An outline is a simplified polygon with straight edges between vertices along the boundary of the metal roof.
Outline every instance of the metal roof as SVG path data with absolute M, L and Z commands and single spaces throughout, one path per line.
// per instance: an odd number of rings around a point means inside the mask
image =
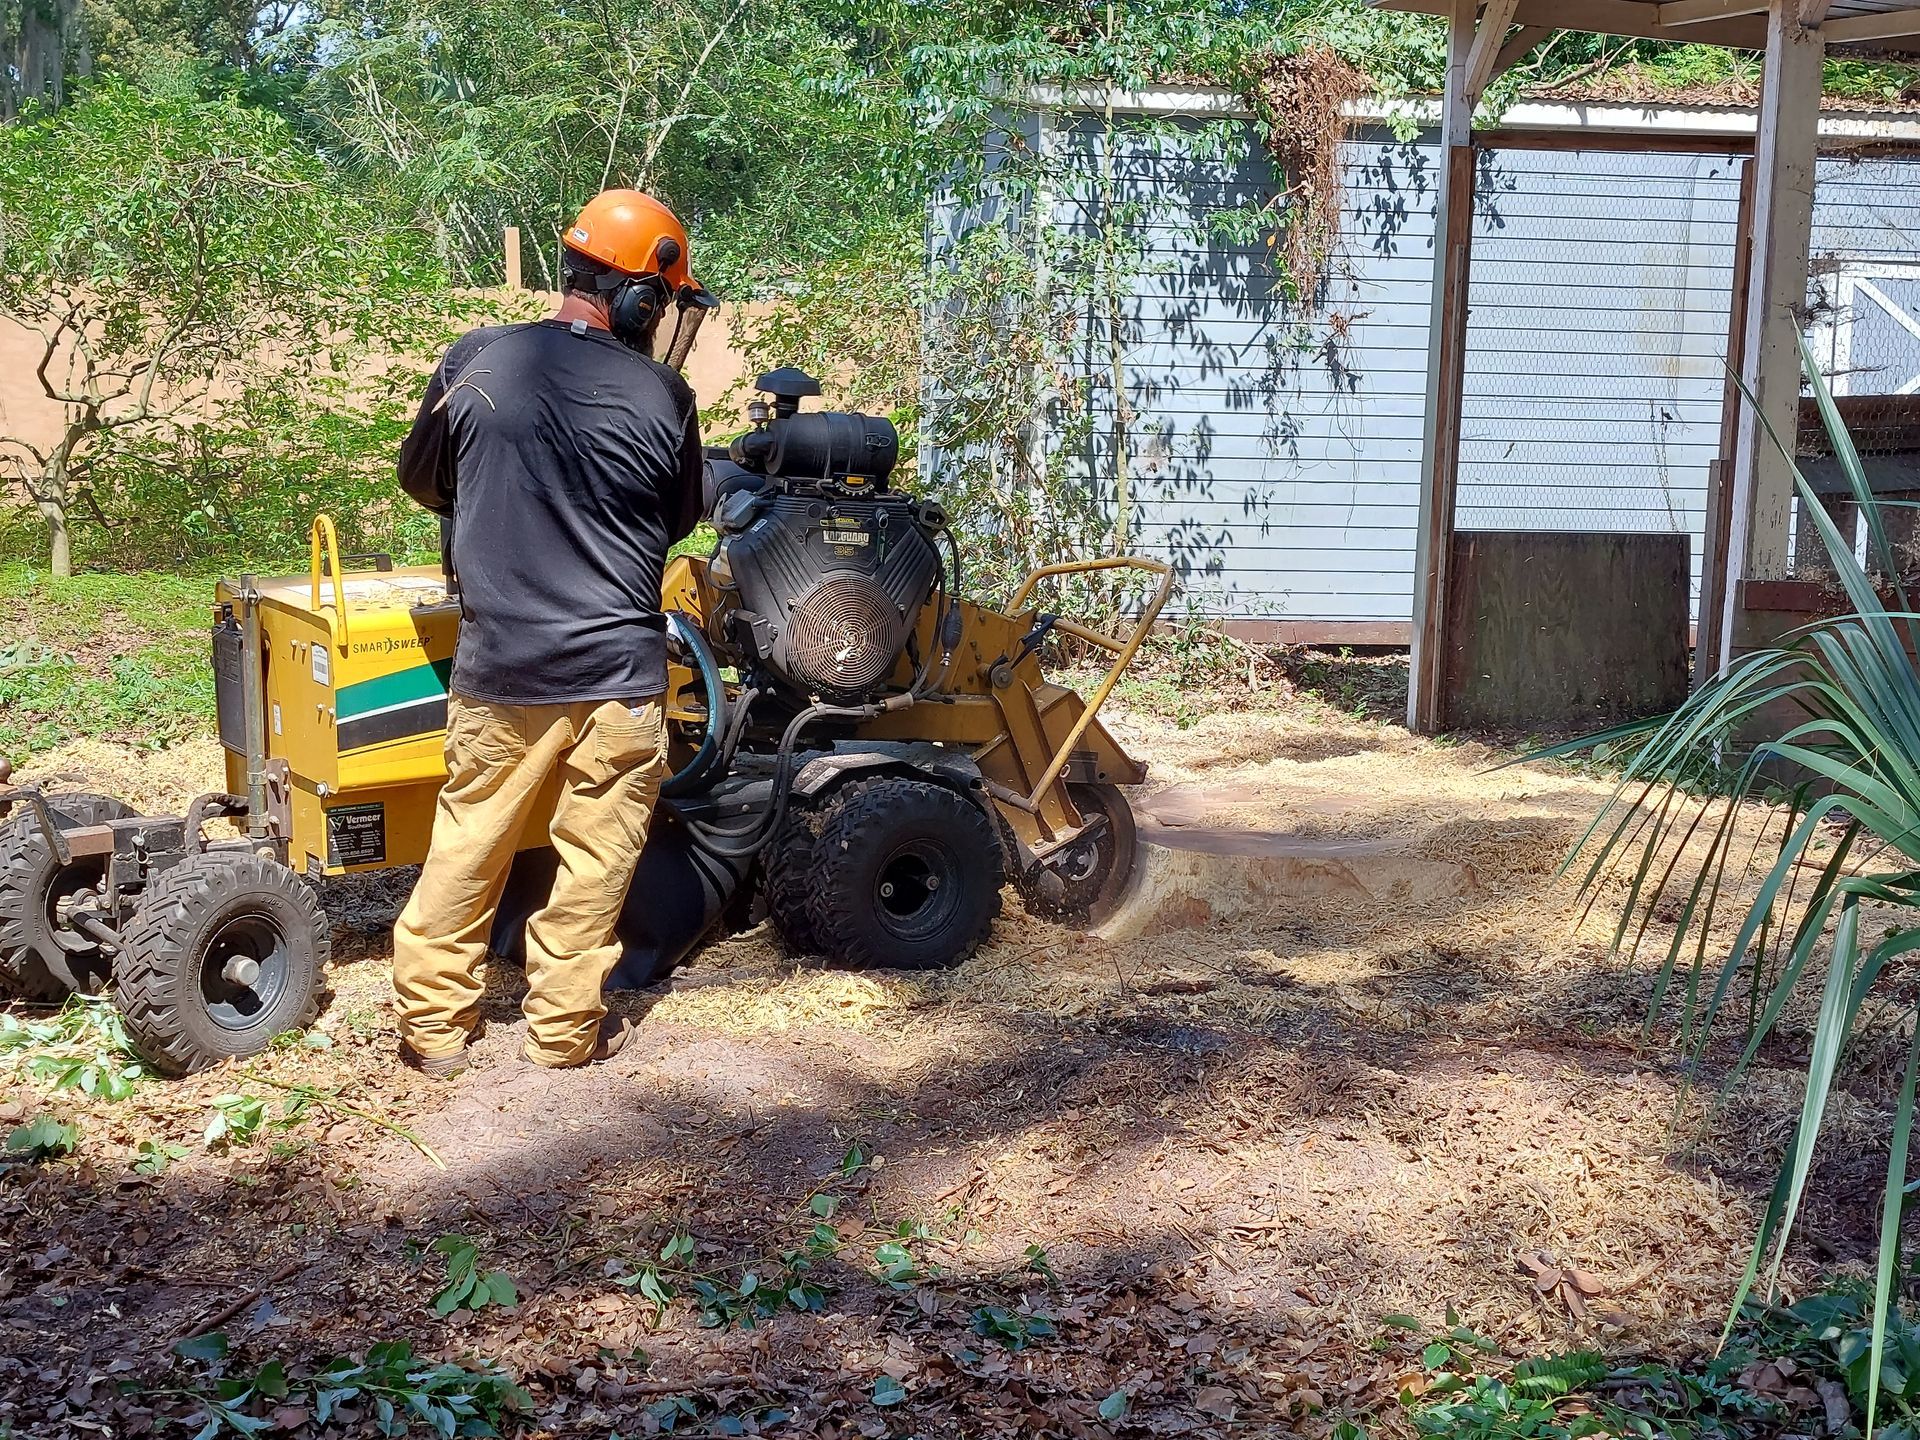
M 1767 6 L 1762 0 L 1519 0 L 1509 23 L 1525 27 L 1577 30 L 1670 41 L 1703 43 L 1764 50 Z M 1920 7 L 1897 0 L 1801 0 L 1802 22 L 1820 27 L 1829 49 L 1852 55 L 1920 56 Z M 1448 0 L 1372 0 L 1375 8 L 1446 16 L 1452 12 Z

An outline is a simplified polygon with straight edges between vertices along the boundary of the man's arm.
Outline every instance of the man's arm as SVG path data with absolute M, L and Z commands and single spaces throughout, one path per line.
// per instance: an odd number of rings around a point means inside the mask
M 697 405 L 690 391 L 685 396 L 686 416 L 680 456 L 677 503 L 669 520 L 669 541 L 682 540 L 692 532 L 703 517 L 705 456 L 700 437 Z
M 398 482 L 408 495 L 426 509 L 444 517 L 452 516 L 455 506 L 455 482 L 443 376 L 444 364 L 436 365 L 412 427 L 401 447 L 397 470 Z

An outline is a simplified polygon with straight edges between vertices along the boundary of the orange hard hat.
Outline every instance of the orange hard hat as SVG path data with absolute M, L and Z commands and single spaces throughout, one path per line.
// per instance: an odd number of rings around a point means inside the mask
M 690 269 L 690 244 L 684 226 L 664 204 L 644 192 L 631 189 L 606 189 L 589 201 L 563 236 L 565 247 L 628 275 L 660 274 L 673 293 L 702 291 Z

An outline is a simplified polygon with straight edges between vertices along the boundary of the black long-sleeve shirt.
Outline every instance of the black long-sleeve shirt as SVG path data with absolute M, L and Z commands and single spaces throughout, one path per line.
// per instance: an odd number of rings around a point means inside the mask
M 478 329 L 457 340 L 436 368 L 398 461 L 399 484 L 426 509 L 454 519 L 453 562 L 460 585 L 462 620 L 452 675 L 453 689 L 476 700 L 514 705 L 644 698 L 661 692 L 666 684 L 665 623 L 659 605 L 667 549 L 693 529 L 700 515 L 703 461 L 694 394 L 677 372 L 624 346 L 603 330 L 546 322 Z

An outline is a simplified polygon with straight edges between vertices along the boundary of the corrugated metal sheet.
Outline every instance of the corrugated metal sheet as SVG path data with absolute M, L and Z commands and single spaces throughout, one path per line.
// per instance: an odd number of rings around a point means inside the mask
M 1273 175 L 1251 134 L 1222 156 L 1201 121 L 1165 121 L 1117 132 L 1115 206 L 1145 250 L 1122 307 L 1140 545 L 1172 557 L 1186 574 L 1181 603 L 1195 615 L 1341 623 L 1406 621 L 1410 609 L 1429 313 L 1437 146 L 1366 131 L 1347 146 L 1343 242 L 1317 316 L 1289 307 L 1264 240 L 1240 244 L 1221 234 L 1220 219 L 1274 195 Z M 1501 150 L 1483 156 L 1478 177 L 1458 523 L 1461 528 L 1654 531 L 1691 537 L 1696 591 L 1707 472 L 1718 443 L 1739 169 L 1732 157 Z M 1865 167 L 1822 161 L 1814 251 L 1920 263 L 1920 170 L 1912 160 Z M 1097 220 L 1103 127 L 1091 116 L 1057 123 L 1051 141 L 1075 176 L 1056 192 L 1054 222 L 1089 234 Z M 1087 306 L 1075 368 L 1097 424 L 1075 463 L 1089 485 L 1107 486 L 1112 405 L 1102 308 Z M 1920 324 L 1907 331 L 1878 317 L 1872 335 L 1920 373 Z M 1895 298 L 1920 300 L 1917 270 Z

